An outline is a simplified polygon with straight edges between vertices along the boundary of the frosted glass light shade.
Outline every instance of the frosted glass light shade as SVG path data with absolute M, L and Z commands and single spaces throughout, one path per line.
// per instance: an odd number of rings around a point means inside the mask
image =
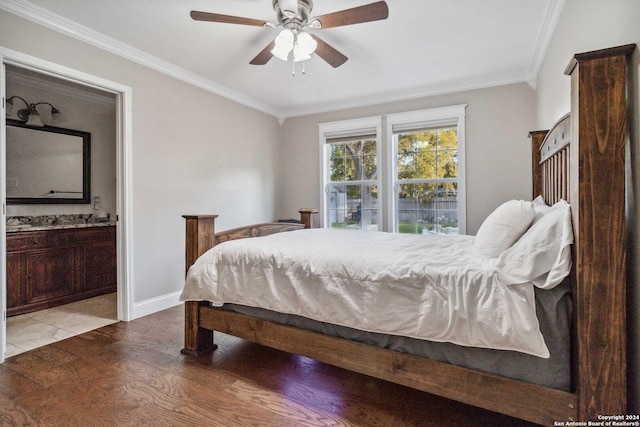
M 44 126 L 39 114 L 35 109 L 36 108 L 32 108 L 29 112 L 28 118 L 25 126 L 42 127 Z
M 288 29 L 283 29 L 280 33 L 275 40 L 275 46 L 271 53 L 277 58 L 284 61 L 288 61 L 288 56 L 294 46 L 294 35 L 292 31 Z
M 304 61 L 310 59 L 310 55 L 314 52 L 317 47 L 317 42 L 311 36 L 311 35 L 305 32 L 301 32 L 297 35 L 294 47 L 293 45 L 294 61 L 297 62 Z

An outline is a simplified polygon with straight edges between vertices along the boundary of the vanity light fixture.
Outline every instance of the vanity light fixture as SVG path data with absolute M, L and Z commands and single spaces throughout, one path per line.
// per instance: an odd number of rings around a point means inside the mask
M 66 119 L 59 110 L 50 103 L 46 102 L 28 103 L 26 100 L 19 96 L 13 96 L 6 99 L 7 107 L 7 116 L 9 116 L 13 108 L 15 98 L 21 101 L 25 104 L 25 108 L 18 110 L 16 113 L 19 119 L 24 122 L 26 126 L 40 127 L 44 127 L 45 125 L 36 107 L 42 105 L 46 105 L 51 108 L 50 113 L 51 111 L 52 124 L 57 124 L 65 121 Z

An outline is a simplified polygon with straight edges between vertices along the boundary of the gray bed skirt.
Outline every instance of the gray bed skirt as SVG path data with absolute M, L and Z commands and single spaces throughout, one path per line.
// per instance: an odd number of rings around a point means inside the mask
M 468 347 L 447 343 L 434 342 L 398 336 L 367 332 L 317 321 L 298 316 L 278 313 L 263 309 L 233 304 L 225 304 L 221 309 L 229 310 L 281 324 L 292 326 L 388 349 L 403 352 L 482 371 L 570 392 L 570 331 L 572 308 L 569 285 L 566 281 L 552 290 L 541 290 L 536 288 L 536 310 L 541 330 L 550 353 L 550 358 L 545 359 L 519 352 Z

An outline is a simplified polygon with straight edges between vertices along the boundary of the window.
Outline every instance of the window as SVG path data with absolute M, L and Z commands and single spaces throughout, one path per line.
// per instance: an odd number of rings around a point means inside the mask
M 355 230 L 381 230 L 419 234 L 465 234 L 464 123 L 465 105 L 388 115 L 386 118 L 386 132 L 382 138 L 383 117 L 375 117 L 320 124 L 321 174 L 321 221 L 325 227 Z
M 323 216 L 325 227 L 356 230 L 378 230 L 380 225 L 379 216 L 379 151 L 380 117 L 352 121 L 321 124 L 320 129 L 323 164 Z
M 388 137 L 391 142 L 391 152 L 389 156 L 392 162 L 390 186 L 393 190 L 392 215 L 393 232 L 424 234 L 465 234 L 464 161 L 464 106 L 456 106 L 387 116 Z

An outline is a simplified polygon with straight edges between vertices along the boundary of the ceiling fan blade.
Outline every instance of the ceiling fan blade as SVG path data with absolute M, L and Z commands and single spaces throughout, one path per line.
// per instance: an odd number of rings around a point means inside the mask
M 275 41 L 273 41 L 263 49 L 250 63 L 252 65 L 265 65 L 273 56 L 271 52 L 275 46 Z
M 312 35 L 313 39 L 317 42 L 315 53 L 333 67 L 336 68 L 344 64 L 348 59 L 347 57 L 337 50 L 316 36 Z
M 268 22 L 262 20 L 240 17 L 219 14 L 206 12 L 196 11 L 191 11 L 190 14 L 191 18 L 197 21 L 203 21 L 223 23 L 237 24 L 263 27 Z
M 322 29 L 343 26 L 374 21 L 387 19 L 389 14 L 388 6 L 385 1 L 379 1 L 374 3 L 319 16 L 312 19 L 319 21 Z

